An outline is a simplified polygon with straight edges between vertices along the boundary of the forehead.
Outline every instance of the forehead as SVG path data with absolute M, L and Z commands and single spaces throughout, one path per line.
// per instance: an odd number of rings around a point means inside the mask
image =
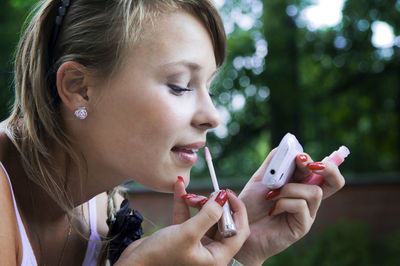
M 200 66 L 211 67 L 216 68 L 215 56 L 211 38 L 207 30 L 199 19 L 189 13 L 182 11 L 175 11 L 162 14 L 156 17 L 144 26 L 141 37 L 130 51 L 130 56 L 137 63 L 149 63 L 156 62 L 161 65 L 173 62 L 190 62 Z

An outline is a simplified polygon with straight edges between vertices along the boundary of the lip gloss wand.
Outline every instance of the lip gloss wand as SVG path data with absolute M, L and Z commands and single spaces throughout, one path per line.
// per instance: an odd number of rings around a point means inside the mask
M 237 232 L 236 226 L 234 222 L 232 217 L 231 212 L 228 201 L 227 201 L 223 207 L 223 214 L 221 218 L 218 223 L 218 227 L 219 231 L 222 235 L 224 238 L 230 237 L 236 234 Z M 214 193 L 218 192 L 220 191 L 218 183 L 213 165 L 211 155 L 208 148 L 206 146 L 205 149 L 205 158 L 208 166 L 212 181 L 214 189 Z

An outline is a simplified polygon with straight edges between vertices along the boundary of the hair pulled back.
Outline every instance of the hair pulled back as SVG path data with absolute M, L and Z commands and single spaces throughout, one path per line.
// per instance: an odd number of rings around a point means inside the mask
M 14 82 L 15 90 L 15 100 L 10 117 L 5 121 L 6 131 L 21 155 L 23 167 L 31 180 L 40 186 L 68 213 L 73 209 L 72 202 L 66 189 L 68 173 L 60 173 L 53 165 L 52 147 L 58 146 L 66 156 L 68 162 L 78 166 L 81 178 L 87 176 L 85 160 L 77 149 L 65 128 L 60 110 L 60 99 L 57 92 L 55 77 L 60 65 L 68 61 L 76 61 L 100 77 L 110 77 L 123 62 L 124 52 L 138 41 L 145 24 L 154 21 L 160 14 L 177 10 L 185 10 L 198 18 L 209 32 L 213 45 L 217 65 L 221 66 L 225 57 L 226 38 L 222 22 L 216 9 L 209 0 L 164 0 L 160 1 L 144 0 L 72 0 L 61 25 L 59 33 L 54 42 L 51 40 L 59 7 L 63 1 L 43 0 L 38 3 L 22 36 L 16 53 Z

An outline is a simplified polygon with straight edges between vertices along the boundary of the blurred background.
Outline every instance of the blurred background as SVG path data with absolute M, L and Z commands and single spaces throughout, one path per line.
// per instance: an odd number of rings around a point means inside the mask
M 314 160 L 320 160 L 343 144 L 350 148 L 351 154 L 340 168 L 347 181 L 344 189 L 330 199 L 324 201 L 315 224 L 309 235 L 285 251 L 267 261 L 264 265 L 400 265 L 400 26 L 400 0 L 215 0 L 223 18 L 228 36 L 228 57 L 212 87 L 213 99 L 222 116 L 222 124 L 208 135 L 208 144 L 212 154 L 216 171 L 222 187 L 230 187 L 238 192 L 259 166 L 272 148 L 276 146 L 286 132 L 294 133 Z M 13 100 L 12 76 L 12 59 L 25 18 L 37 0 L 2 0 L 0 6 L 0 121 L 7 117 Z M 135 207 L 144 214 L 151 230 L 170 224 L 170 195 L 151 192 L 134 183 L 126 184 Z M 207 195 L 211 190 L 211 182 L 201 150 L 199 161 L 194 167 L 188 191 Z

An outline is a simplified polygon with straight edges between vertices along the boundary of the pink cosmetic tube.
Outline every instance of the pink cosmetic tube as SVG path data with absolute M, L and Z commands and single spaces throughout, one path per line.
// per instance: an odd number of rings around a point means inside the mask
M 344 162 L 344 160 L 350 153 L 349 149 L 345 146 L 341 146 L 338 150 L 335 151 L 330 155 L 322 160 L 324 163 L 328 161 L 330 161 L 334 163 L 338 166 Z M 321 185 L 323 181 L 323 176 L 315 173 L 312 173 L 312 174 L 302 181 L 301 183 L 306 184 L 317 185 Z

